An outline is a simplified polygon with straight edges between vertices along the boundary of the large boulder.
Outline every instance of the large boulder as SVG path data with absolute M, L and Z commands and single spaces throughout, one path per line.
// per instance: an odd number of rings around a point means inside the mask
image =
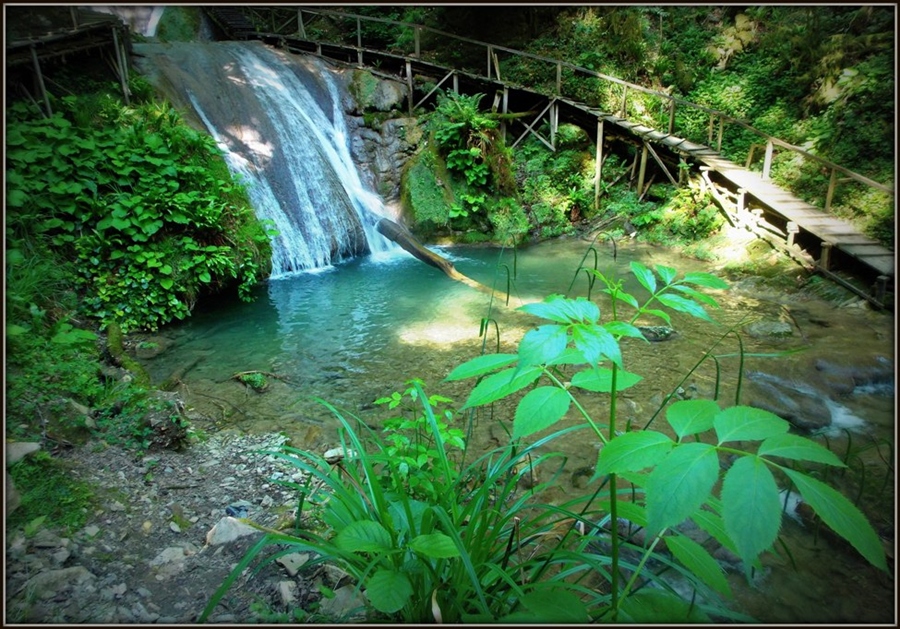
M 804 383 L 792 382 L 763 372 L 748 372 L 744 392 L 748 405 L 768 411 L 786 420 L 799 429 L 812 432 L 828 427 L 832 421 L 832 415 L 823 395 Z

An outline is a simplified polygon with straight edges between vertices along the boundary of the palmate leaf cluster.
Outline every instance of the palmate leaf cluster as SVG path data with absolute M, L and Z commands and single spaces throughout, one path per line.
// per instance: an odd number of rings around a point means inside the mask
M 251 211 L 243 191 L 232 179 L 211 137 L 184 126 L 176 112 L 165 105 L 145 104 L 131 110 L 110 100 L 92 118 L 84 115 L 88 97 L 65 96 L 53 117 L 37 118 L 24 105 L 11 108 L 6 139 L 8 244 L 15 249 L 22 242 L 37 243 L 37 253 L 73 263 L 78 272 L 74 282 L 83 295 L 82 312 L 105 323 L 117 320 L 123 329 L 152 328 L 188 315 L 199 296 L 236 284 L 241 297 L 248 298 L 252 287 L 269 272 L 268 236 Z

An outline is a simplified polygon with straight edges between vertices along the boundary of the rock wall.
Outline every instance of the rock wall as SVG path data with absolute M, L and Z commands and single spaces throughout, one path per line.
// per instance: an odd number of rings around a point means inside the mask
M 416 118 L 407 116 L 407 87 L 403 82 L 380 77 L 362 70 L 348 70 L 344 75 L 350 96 L 345 106 L 351 133 L 351 155 L 360 167 L 363 178 L 389 204 L 399 201 L 402 170 L 410 156 L 414 154 L 423 134 Z

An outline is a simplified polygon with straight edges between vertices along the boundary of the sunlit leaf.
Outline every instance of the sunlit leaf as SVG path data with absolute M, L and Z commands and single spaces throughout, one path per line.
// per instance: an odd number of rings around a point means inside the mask
M 522 369 L 510 368 L 486 377 L 471 392 L 466 402 L 460 410 L 477 406 L 488 404 L 507 396 L 531 384 L 540 377 L 543 372 L 540 367 L 533 366 Z
M 666 527 L 677 525 L 695 512 L 706 500 L 718 476 L 719 466 L 717 452 L 713 445 L 697 442 L 678 445 L 660 462 L 650 474 L 646 486 L 646 493 L 648 516 L 648 532 L 654 535 Z
M 654 431 L 633 431 L 616 437 L 603 446 L 599 454 L 596 474 L 600 476 L 612 473 L 620 473 L 630 471 L 638 471 L 656 464 L 672 449 L 674 443 L 669 437 L 662 433 Z
M 413 551 L 432 558 L 450 558 L 459 556 L 459 551 L 452 538 L 442 533 L 431 533 L 418 536 L 409 541 L 409 546 Z
M 597 364 L 604 355 L 621 368 L 622 364 L 621 351 L 618 342 L 613 335 L 603 327 L 591 324 L 577 324 L 572 327 L 572 335 L 576 348 L 581 351 L 589 364 Z
M 757 452 L 759 456 L 779 457 L 789 459 L 815 462 L 840 467 L 846 467 L 844 463 L 831 451 L 817 443 L 801 436 L 788 433 L 783 433 L 766 438 L 761 444 Z
M 525 367 L 549 362 L 558 357 L 566 348 L 568 338 L 565 326 L 551 324 L 542 326 L 536 329 L 531 330 L 526 333 L 519 345 L 518 354 L 520 366 Z
M 676 311 L 685 313 L 695 317 L 709 321 L 713 321 L 703 308 L 695 302 L 675 294 L 666 293 L 658 296 L 657 299 L 664 305 Z
M 832 530 L 845 539 L 873 565 L 883 570 L 887 570 L 884 549 L 877 534 L 858 508 L 840 493 L 824 483 L 794 470 L 783 468 L 784 472 L 789 476 L 800 493 L 804 501 L 810 505 L 816 513 Z
M 671 325 L 671 319 L 668 313 L 664 311 L 655 309 L 647 309 L 642 312 L 646 315 L 651 315 L 659 318 L 666 322 L 667 325 Z
M 557 387 L 546 386 L 536 388 L 525 395 L 517 406 L 513 426 L 513 438 L 526 437 L 552 425 L 564 416 L 569 409 L 571 398 L 565 390 Z
M 721 494 L 723 513 L 723 519 L 728 535 L 735 543 L 739 555 L 747 567 L 763 551 L 769 548 L 775 540 L 780 527 L 782 510 L 777 485 L 768 467 L 758 456 L 741 456 L 727 472 L 724 479 Z
M 659 275 L 665 285 L 671 284 L 675 277 L 677 273 L 674 268 L 663 265 L 655 265 L 655 270 Z
M 569 315 L 564 306 L 565 299 L 562 295 L 554 294 L 545 298 L 543 302 L 532 303 L 521 306 L 517 309 L 539 317 L 567 324 L 572 322 Z
M 683 400 L 673 403 L 666 411 L 666 419 L 673 429 L 678 438 L 682 439 L 687 436 L 700 433 L 712 428 L 715 417 L 721 410 L 718 404 L 711 400 Z
M 571 385 L 590 391 L 604 393 L 612 393 L 612 370 L 607 368 L 598 367 L 583 370 L 574 374 L 571 380 Z M 642 376 L 628 372 L 622 369 L 618 369 L 616 376 L 616 390 L 621 391 L 633 386 L 642 380 Z
M 690 272 L 685 274 L 682 281 L 688 283 L 713 289 L 719 289 L 724 290 L 729 288 L 728 283 L 716 276 L 708 273 L 698 272 Z
M 656 292 L 656 279 L 652 272 L 645 266 L 639 262 L 633 260 L 630 265 L 632 271 L 640 283 L 646 290 L 652 294 Z
M 731 441 L 754 440 L 762 440 L 788 431 L 789 423 L 771 412 L 748 406 L 734 406 L 719 412 L 714 421 L 714 427 L 717 434 L 719 445 Z
M 666 545 L 676 559 L 715 591 L 730 598 L 731 592 L 723 568 L 709 553 L 706 549 L 691 539 L 681 534 L 664 537 Z
M 355 552 L 369 552 L 388 551 L 392 549 L 392 542 L 389 532 L 379 523 L 368 519 L 349 523 L 335 538 L 335 544 L 339 549 Z
M 622 321 L 612 321 L 604 324 L 604 328 L 612 334 L 616 336 L 625 337 L 638 338 L 642 340 L 647 341 L 646 337 L 642 333 L 639 328 L 629 323 Z
M 459 365 L 444 379 L 447 381 L 454 381 L 482 375 L 503 367 L 510 365 L 518 360 L 518 356 L 514 354 L 488 354 L 477 357 Z
M 674 285 L 674 289 L 693 299 L 704 303 L 713 308 L 718 308 L 719 306 L 718 302 L 712 297 L 687 286 L 681 285 Z

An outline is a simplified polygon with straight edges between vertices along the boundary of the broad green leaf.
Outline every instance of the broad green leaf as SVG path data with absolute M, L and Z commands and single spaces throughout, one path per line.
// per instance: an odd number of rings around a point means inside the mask
M 888 571 L 883 547 L 877 534 L 858 508 L 840 493 L 824 483 L 794 470 L 783 468 L 783 470 L 791 479 L 803 498 L 832 530 L 845 539 L 865 557 L 873 565 L 883 570 Z
M 703 308 L 695 302 L 675 294 L 666 293 L 658 296 L 657 298 L 661 303 L 678 312 L 682 312 L 701 319 L 712 321 L 712 320 Z
M 335 544 L 339 549 L 355 552 L 386 552 L 392 550 L 393 546 L 389 532 L 380 523 L 369 520 L 362 520 L 350 523 L 335 537 Z
M 635 326 L 629 323 L 622 321 L 612 321 L 604 324 L 604 327 L 607 331 L 616 336 L 637 338 L 646 341 L 646 339 L 639 329 Z
M 674 443 L 669 437 L 662 433 L 654 431 L 634 431 L 612 438 L 601 450 L 598 457 L 597 476 L 613 473 L 617 474 L 629 471 L 638 471 L 656 464 L 672 449 Z
M 171 278 L 165 277 L 167 278 L 161 278 L 160 280 L 160 284 L 163 289 L 167 290 L 171 289 L 174 284 L 174 282 Z
M 846 467 L 844 463 L 832 452 L 819 444 L 801 436 L 788 433 L 783 433 L 766 438 L 760 445 L 757 454 L 761 456 L 778 457 L 795 460 L 810 461 L 841 467 Z
M 704 509 L 700 509 L 690 516 L 697 526 L 710 535 L 720 544 L 732 552 L 737 556 L 737 548 L 734 542 L 728 535 L 722 518 L 719 514 L 709 510 Z
M 615 299 L 624 303 L 638 310 L 639 305 L 635 297 L 628 293 L 617 291 L 615 294 Z M 609 289 L 602 291 L 608 294 L 613 294 Z
M 769 548 L 775 540 L 781 523 L 782 506 L 779 497 L 777 485 L 767 465 L 757 456 L 748 455 L 739 458 L 726 473 L 721 492 L 723 519 L 728 535 L 735 543 L 739 555 L 742 559 L 748 572 L 751 562 L 763 551 Z
M 550 624 L 587 624 L 590 620 L 587 609 L 583 601 L 574 593 L 557 587 L 536 589 L 528 592 L 521 598 L 520 602 L 532 615 L 531 622 Z
M 665 537 L 666 545 L 676 559 L 715 591 L 727 597 L 732 596 L 724 571 L 720 565 L 709 553 L 704 547 L 684 535 L 678 534 Z
M 712 428 L 716 416 L 721 410 L 717 403 L 711 400 L 683 400 L 673 403 L 666 411 L 666 419 L 680 440 L 687 436 L 704 432 Z
M 518 360 L 518 356 L 513 354 L 488 354 L 477 357 L 459 365 L 445 378 L 445 381 L 450 381 L 459 380 L 482 375 L 511 364 Z
M 544 325 L 527 332 L 520 343 L 518 351 L 519 365 L 523 367 L 547 363 L 558 357 L 566 348 L 568 338 L 565 326 L 557 325 Z
M 648 516 L 648 532 L 654 535 L 659 533 L 663 528 L 677 525 L 695 512 L 706 500 L 718 476 L 719 464 L 715 446 L 698 442 L 677 445 L 650 473 L 646 486 L 646 497 Z
M 30 331 L 30 329 L 19 325 L 14 324 L 10 324 L 6 326 L 6 336 L 16 336 L 24 334 Z
M 702 302 L 711 307 L 718 308 L 719 306 L 718 302 L 712 297 L 687 286 L 681 285 L 674 285 L 674 289 L 695 300 Z
M 690 272 L 685 274 L 682 281 L 688 283 L 713 289 L 719 289 L 724 290 L 729 288 L 728 283 L 716 276 L 708 273 L 698 272 Z
M 458 557 L 460 553 L 456 545 L 450 537 L 441 533 L 433 533 L 417 536 L 410 541 L 409 546 L 412 550 L 428 557 L 441 559 L 446 558 Z
M 583 353 L 576 348 L 569 347 L 564 351 L 556 358 L 546 364 L 550 365 L 577 364 L 586 364 L 588 362 Z
M 164 264 L 159 268 L 159 272 L 163 274 L 168 275 L 172 274 L 172 268 L 169 264 Z
M 620 623 L 639 624 L 709 623 L 710 619 L 698 606 L 676 595 L 665 590 L 649 588 L 644 588 L 627 597 L 620 605 L 617 621 Z
M 211 276 L 209 272 L 207 271 L 202 271 L 199 275 L 198 277 L 201 282 L 208 283 L 211 281 Z
M 748 406 L 733 406 L 718 413 L 714 421 L 714 426 L 720 445 L 726 442 L 733 441 L 753 440 L 758 441 L 787 432 L 789 428 L 788 422 L 768 411 Z
M 612 370 L 607 368 L 597 367 L 583 370 L 574 374 L 571 380 L 571 385 L 590 391 L 604 393 L 612 393 Z M 642 380 L 642 376 L 628 372 L 622 369 L 618 369 L 616 376 L 616 390 L 621 391 L 633 386 Z
M 572 322 L 570 315 L 565 306 L 566 298 L 558 294 L 554 294 L 546 297 L 543 302 L 528 304 L 519 307 L 518 310 L 543 318 L 561 323 L 568 324 Z
M 393 613 L 398 611 L 406 605 L 413 593 L 413 589 L 408 578 L 405 574 L 391 570 L 380 569 L 371 576 L 366 582 L 366 596 L 377 610 L 386 613 Z
M 667 325 L 671 325 L 671 319 L 668 313 L 664 311 L 655 309 L 647 309 L 642 311 L 644 315 L 649 315 L 657 317 L 665 321 Z
M 565 415 L 569 409 L 571 398 L 566 390 L 551 386 L 542 386 L 534 389 L 526 394 L 519 403 L 516 409 L 513 427 L 513 438 L 527 437 L 554 424 Z
M 572 320 L 575 322 L 586 324 L 597 323 L 600 317 L 600 311 L 598 306 L 593 302 L 582 297 L 578 297 L 573 300 L 567 300 L 566 306 Z
M 671 284 L 675 277 L 677 272 L 674 268 L 663 265 L 655 265 L 656 272 L 657 272 L 665 285 Z
M 510 368 L 484 378 L 471 392 L 466 402 L 460 410 L 491 403 L 509 395 L 531 384 L 540 377 L 543 372 L 540 367 L 533 366 L 522 369 Z
M 646 290 L 652 294 L 656 292 L 656 279 L 652 272 L 645 266 L 639 262 L 633 260 L 630 265 L 632 271 L 640 283 Z
M 594 325 L 577 324 L 572 327 L 573 338 L 576 348 L 582 352 L 589 364 L 596 364 L 601 361 L 602 356 L 606 356 L 621 368 L 622 364 L 621 350 L 615 337 L 602 326 Z

